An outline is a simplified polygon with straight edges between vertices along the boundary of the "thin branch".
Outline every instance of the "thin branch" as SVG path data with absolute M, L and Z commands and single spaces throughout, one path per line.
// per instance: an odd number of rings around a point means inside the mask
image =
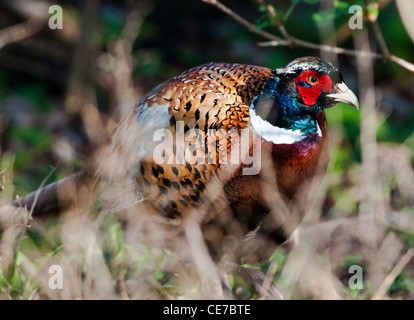
M 370 15 L 368 15 L 368 19 L 372 25 L 375 36 L 380 47 L 380 49 L 385 58 L 385 59 L 389 60 L 391 54 L 386 43 L 382 32 L 377 19 L 377 16 L 370 17 Z M 365 3 L 367 7 L 371 4 L 366 0 L 365 1 Z M 377 10 L 378 10 L 378 3 L 374 3 L 371 5 L 375 5 Z
M 289 42 L 279 37 L 258 28 L 257 25 L 251 23 L 239 15 L 229 8 L 218 1 L 216 0 L 201 0 L 206 3 L 215 6 L 238 22 L 242 25 L 246 27 L 250 32 L 253 32 L 258 34 L 265 38 L 285 46 L 290 44 Z
M 372 24 L 375 36 L 377 39 L 377 43 L 378 41 L 382 54 L 384 55 L 385 59 L 389 60 L 391 56 L 391 54 L 386 43 L 379 25 L 378 22 L 379 21 L 373 21 Z
M 277 15 L 273 5 L 266 5 L 266 9 L 269 14 L 274 21 L 278 28 L 281 33 L 285 39 L 291 42 L 291 45 L 294 45 L 294 38 L 288 33 L 283 24 Z
M 35 207 L 39 198 L 40 193 L 42 189 L 55 171 L 56 169 L 54 166 L 50 171 L 45 178 L 44 178 L 35 194 L 34 200 L 31 206 L 29 213 L 29 217 L 32 218 Z
M 373 69 L 373 59 L 370 57 L 357 55 L 356 60 L 358 74 L 359 94 L 360 100 L 362 104 L 360 122 L 361 132 L 360 137 L 362 162 L 361 169 L 361 181 L 360 188 L 361 198 L 358 217 L 361 233 L 359 238 L 367 247 L 375 248 L 377 241 L 385 235 L 382 226 L 378 223 L 384 214 L 383 205 L 386 201 L 378 190 L 379 180 L 379 171 L 377 157 L 377 143 L 376 139 L 377 117 L 376 100 Z M 364 29 L 359 32 L 353 34 L 354 38 L 354 47 L 358 50 L 371 51 L 368 30 Z M 370 264 L 375 264 L 375 261 L 370 260 Z
M 384 58 L 384 56 L 380 54 L 367 51 L 362 51 L 362 52 L 355 50 L 349 49 L 323 44 L 317 44 L 309 42 L 294 38 L 294 44 L 297 46 L 306 48 L 310 49 L 319 50 L 326 52 L 338 54 L 342 54 L 350 56 L 367 55 L 376 59 Z M 270 46 L 276 46 L 281 45 L 272 41 L 265 42 L 259 42 L 258 45 L 263 47 Z
M 392 270 L 387 276 L 377 291 L 372 298 L 372 300 L 380 300 L 384 298 L 389 287 L 390 287 L 397 277 L 404 269 L 414 256 L 414 249 L 410 248 L 399 261 Z
M 296 7 L 298 2 L 292 2 L 290 6 L 284 14 L 283 17 L 283 21 L 285 24 L 287 20 L 290 16 L 293 11 Z
M 261 46 L 294 46 L 317 50 L 338 54 L 349 55 L 347 56 L 367 55 L 375 59 L 385 59 L 394 62 L 414 74 L 414 64 L 411 63 L 403 59 L 391 54 L 388 56 L 382 54 L 369 51 L 365 52 L 333 46 L 313 43 L 296 38 L 290 35 L 284 27 L 279 29 L 285 38 L 283 39 L 263 30 L 258 30 L 257 25 L 251 23 L 217 0 L 201 0 L 216 7 L 225 13 L 244 26 L 250 31 L 258 34 L 269 41 L 257 43 Z M 288 35 L 286 39 L 285 32 Z M 277 22 L 279 20 L 279 19 L 274 21 Z
M 414 64 L 411 63 L 405 60 L 394 55 L 391 55 L 389 59 L 391 61 L 397 64 L 413 73 L 414 73 Z
M 26 21 L 4 29 L 0 31 L 0 49 L 11 43 L 20 41 L 25 39 L 37 33 L 43 28 L 43 23 L 40 19 L 33 18 Z

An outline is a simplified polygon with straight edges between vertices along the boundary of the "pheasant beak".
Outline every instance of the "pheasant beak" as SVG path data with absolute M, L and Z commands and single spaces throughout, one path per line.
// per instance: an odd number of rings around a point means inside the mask
M 343 102 L 352 105 L 358 110 L 359 110 L 359 104 L 358 99 L 354 93 L 348 88 L 344 82 L 342 82 L 335 85 L 335 92 L 327 95 L 327 97 L 335 98 L 334 99 L 335 102 Z

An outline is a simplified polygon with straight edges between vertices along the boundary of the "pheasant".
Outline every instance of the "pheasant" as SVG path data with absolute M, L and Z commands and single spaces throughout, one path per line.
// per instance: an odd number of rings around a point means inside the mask
M 300 222 L 308 203 L 315 191 L 314 176 L 324 176 L 329 160 L 329 132 L 324 111 L 341 101 L 359 108 L 357 96 L 345 85 L 341 74 L 331 63 L 315 57 L 302 57 L 294 60 L 282 68 L 274 69 L 249 65 L 226 63 L 209 63 L 188 70 L 151 90 L 120 123 L 96 167 L 41 189 L 33 211 L 35 216 L 70 205 L 82 198 L 88 201 L 91 197 L 101 199 L 101 213 L 114 213 L 136 205 L 168 221 L 183 221 L 196 214 L 206 242 L 215 260 L 229 259 L 238 263 L 266 259 L 272 251 L 266 240 L 278 245 L 287 239 Z M 19 199 L 14 205 L 34 205 L 35 193 Z M 230 239 L 224 236 L 236 228 L 238 236 Z

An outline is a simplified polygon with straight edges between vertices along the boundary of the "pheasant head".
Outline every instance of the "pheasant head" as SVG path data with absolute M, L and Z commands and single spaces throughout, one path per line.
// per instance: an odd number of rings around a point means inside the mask
M 250 111 L 252 125 L 260 130 L 266 128 L 269 135 L 271 131 L 275 132 L 274 127 L 283 129 L 294 133 L 298 136 L 309 133 L 315 133 L 319 130 L 315 116 L 318 112 L 331 107 L 340 102 L 347 103 L 359 108 L 358 100 L 354 93 L 347 87 L 343 80 L 341 73 L 330 63 L 324 60 L 314 57 L 303 57 L 294 60 L 282 68 L 276 69 L 276 75 L 269 79 L 262 93 L 253 100 Z

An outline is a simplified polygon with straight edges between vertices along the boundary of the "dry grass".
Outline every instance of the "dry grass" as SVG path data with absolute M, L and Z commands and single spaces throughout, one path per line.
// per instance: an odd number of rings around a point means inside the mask
M 0 212 L 0 220 L 3 231 L 1 246 L 1 298 L 6 299 L 218 299 L 227 297 L 220 284 L 222 277 L 221 269 L 215 266 L 207 250 L 197 221 L 189 219 L 184 225 L 175 225 L 146 214 L 144 208 L 131 208 L 120 214 L 102 216 L 90 210 L 71 211 L 60 217 L 43 221 L 29 219 L 30 214 L 26 209 L 3 206 Z M 291 240 L 277 249 L 268 262 L 254 266 L 268 273 L 287 299 L 379 299 L 396 298 L 403 299 L 410 296 L 413 275 L 412 250 L 408 246 L 413 233 L 414 221 L 411 210 L 414 191 L 411 178 L 414 174 L 410 162 L 410 151 L 404 146 L 379 144 L 377 157 L 380 192 L 374 208 L 380 207 L 383 219 L 375 221 L 376 236 L 374 244 L 367 235 L 367 229 L 358 215 L 344 216 L 334 211 L 341 209 L 334 206 L 330 209 L 331 218 L 327 219 L 314 210 L 321 210 L 316 201 L 310 210 L 310 214 L 296 231 Z M 257 297 L 249 285 L 236 275 L 230 275 L 229 283 L 235 296 L 244 299 Z M 364 268 L 364 284 L 362 290 L 348 288 L 348 266 L 356 263 Z M 48 271 L 51 265 L 60 265 L 63 271 L 63 289 L 50 289 L 49 284 L 51 276 Z M 361 177 L 357 168 L 347 191 L 361 195 Z M 335 172 L 330 171 L 318 196 L 323 199 L 325 194 L 336 182 Z M 390 292 L 390 288 L 403 271 L 405 275 L 405 285 Z M 392 201 L 398 201 L 400 209 L 393 208 Z M 6 193 L 2 193 L 2 201 L 10 197 Z M 390 180 L 393 186 L 391 195 Z

